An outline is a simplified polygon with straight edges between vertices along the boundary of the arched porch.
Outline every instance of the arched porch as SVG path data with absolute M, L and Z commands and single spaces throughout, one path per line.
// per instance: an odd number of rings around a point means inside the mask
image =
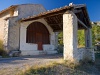
M 94 61 L 95 59 L 94 55 L 94 51 L 95 50 L 91 49 L 92 45 L 91 34 L 91 26 L 89 18 L 86 7 L 85 5 L 70 5 L 72 6 L 67 6 L 57 9 L 42 13 L 39 14 L 35 16 L 29 18 L 23 19 L 22 18 L 21 22 L 31 21 L 43 18 L 53 30 L 53 32 L 63 31 L 63 39 L 64 47 L 64 51 L 63 56 L 64 54 L 64 60 L 67 60 L 79 62 L 81 60 L 86 59 Z M 79 29 L 84 29 L 85 31 L 85 48 L 83 49 L 78 49 L 77 44 L 78 44 L 77 37 L 77 30 Z
M 52 29 L 46 22 L 44 19 L 40 19 L 32 21 L 28 22 L 25 22 L 21 23 L 20 28 L 20 45 L 21 55 L 33 55 L 48 54 L 53 54 L 58 52 L 56 51 L 55 50 L 55 34 Z

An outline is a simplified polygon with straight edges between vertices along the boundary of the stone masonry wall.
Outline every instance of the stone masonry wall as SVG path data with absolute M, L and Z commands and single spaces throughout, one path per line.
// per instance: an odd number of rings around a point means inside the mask
M 78 62 L 77 57 L 77 42 L 78 44 L 77 39 L 77 27 L 78 29 L 77 24 L 78 26 L 77 22 L 77 18 L 75 14 L 73 12 L 69 11 L 64 14 L 63 15 L 63 36 L 64 50 L 64 55 L 63 53 L 64 57 L 64 60 L 69 60 L 73 62 L 73 61 Z
M 8 45 L 8 34 L 9 24 L 9 20 L 5 20 L 4 25 L 3 32 L 4 30 L 3 35 L 4 33 L 3 38 L 4 49 L 7 50 L 9 49 L 7 49 Z
M 19 50 L 19 27 L 20 25 L 18 23 L 17 21 L 16 23 L 17 17 L 12 17 L 14 18 L 9 18 L 9 29 L 8 42 L 8 47 L 9 51 L 14 50 Z
M 18 8 L 18 16 L 19 20 L 21 18 L 26 18 L 30 16 L 36 15 L 42 12 L 45 12 L 46 11 L 44 7 L 42 5 L 38 4 L 21 4 L 23 5 L 19 5 Z
M 8 21 L 4 20 L 6 17 L 10 17 L 9 13 L 3 13 L 5 14 L 0 15 L 0 40 L 2 40 L 3 42 L 5 35 L 4 34 L 5 30 L 4 32 L 5 28 L 4 30 L 5 26 L 6 28 L 7 22 Z
M 82 48 L 78 48 L 78 59 L 81 60 L 88 61 L 89 60 L 94 62 L 95 60 L 94 49 Z
M 11 11 L 13 10 L 10 10 L 1 14 L 0 15 L 0 40 L 4 41 L 3 42 L 4 48 L 8 53 L 8 42 L 9 28 L 9 19 L 6 18 L 11 17 L 10 12 Z M 17 9 L 15 9 L 13 16 L 18 16 Z

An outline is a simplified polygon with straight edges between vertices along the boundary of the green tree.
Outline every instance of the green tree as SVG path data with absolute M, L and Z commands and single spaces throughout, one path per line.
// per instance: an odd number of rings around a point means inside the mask
M 91 34 L 92 38 L 92 44 L 94 45 L 98 42 L 100 42 L 100 26 L 96 25 L 92 25 L 92 30 L 91 28 L 92 32 L 92 36 Z M 78 39 L 78 47 L 84 47 L 85 45 L 85 38 L 84 29 L 82 30 L 78 30 L 78 35 L 77 33 Z M 58 38 L 59 40 L 58 41 L 60 45 L 63 45 L 63 32 L 61 32 L 58 34 Z
M 97 42 L 100 42 L 100 26 L 96 25 L 92 25 L 92 41 L 94 46 Z
M 85 36 L 83 28 L 82 30 L 78 30 L 78 35 L 77 33 L 78 37 L 78 47 L 84 47 L 85 45 Z
M 63 32 L 59 32 L 58 37 L 58 43 L 61 45 L 63 45 Z

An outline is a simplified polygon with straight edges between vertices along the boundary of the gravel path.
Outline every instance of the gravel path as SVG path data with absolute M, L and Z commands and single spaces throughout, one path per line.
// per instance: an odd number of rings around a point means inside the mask
M 10 58 L 4 58 L 6 59 L 2 58 L 4 59 L 0 58 L 0 75 L 14 75 L 18 72 L 21 72 L 19 71 L 23 69 L 27 66 L 32 66 L 36 65 L 47 64 L 47 63 L 50 62 L 54 61 L 52 62 L 57 61 L 61 61 L 59 60 L 63 57 L 62 56 L 61 54 L 57 54 L 53 55 L 46 55 L 32 56 L 16 57 Z

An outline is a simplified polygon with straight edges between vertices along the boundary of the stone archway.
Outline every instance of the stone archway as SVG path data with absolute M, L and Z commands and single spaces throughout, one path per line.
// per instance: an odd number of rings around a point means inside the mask
M 49 30 L 48 32 L 48 30 L 43 23 L 38 22 L 34 22 L 32 23 L 27 27 L 26 38 L 26 43 L 36 43 L 38 46 L 38 50 L 43 50 L 43 46 L 42 48 L 43 44 L 50 44 Z

